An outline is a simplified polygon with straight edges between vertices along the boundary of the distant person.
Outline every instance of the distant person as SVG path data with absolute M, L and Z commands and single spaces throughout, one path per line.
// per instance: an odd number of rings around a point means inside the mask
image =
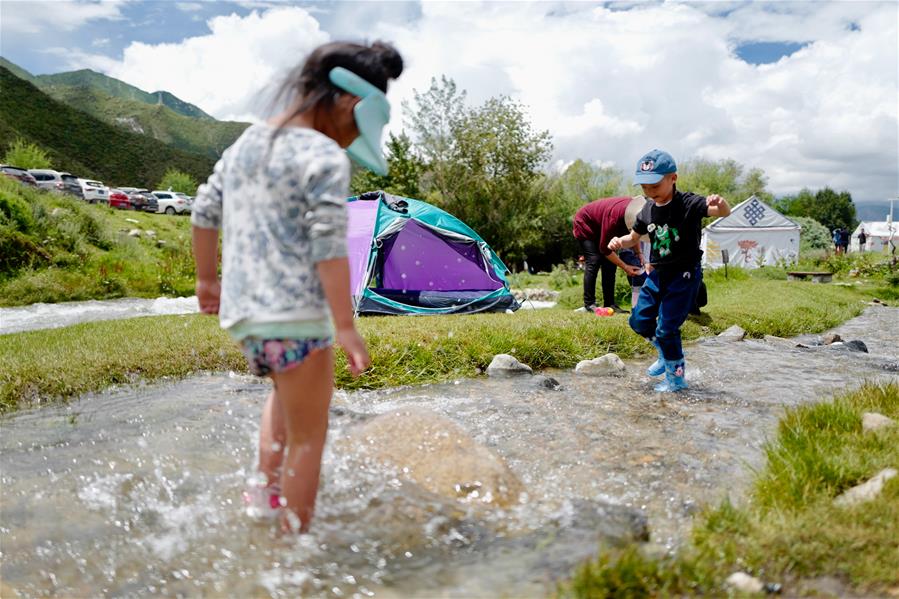
M 844 227 L 840 227 L 840 235 L 841 253 L 847 254 L 850 241 L 850 235 L 849 231 Z
M 858 235 L 859 249 L 860 252 L 865 252 L 866 248 L 867 236 L 863 228 L 861 228 Z
M 274 387 L 262 412 L 258 466 L 266 482 L 251 486 L 245 496 L 249 515 L 279 518 L 284 530 L 304 532 L 312 520 L 327 429 L 334 374 L 333 342 L 345 351 L 351 372 L 357 376 L 371 363 L 363 340 L 354 326 L 347 253 L 345 200 L 349 193 L 350 166 L 343 149 L 360 164 L 383 174 L 387 168 L 381 152 L 381 132 L 390 115 L 386 95 L 388 80 L 399 77 L 404 61 L 392 46 L 378 42 L 368 45 L 333 41 L 318 47 L 286 80 L 281 92 L 289 96 L 288 108 L 267 122 L 249 126 L 219 160 L 210 179 L 199 188 L 192 214 L 194 252 L 197 268 L 197 294 L 202 313 L 219 314 L 221 326 L 239 343 L 253 374 L 271 378 Z M 221 284 L 217 277 L 218 228 L 223 228 Z
M 842 250 L 841 236 L 841 232 L 839 226 L 833 230 L 832 239 L 835 251 L 837 255 L 841 254 Z
M 616 304 L 614 295 L 616 269 L 620 268 L 630 277 L 637 277 L 642 271 L 642 258 L 637 241 L 623 249 L 632 249 L 634 256 L 631 260 L 635 264 L 628 264 L 613 251 L 609 249 L 608 245 L 612 238 L 626 234 L 629 229 L 625 219 L 628 210 L 633 215 L 647 202 L 643 197 L 635 198 L 629 196 L 598 199 L 587 204 L 577 210 L 573 220 L 573 234 L 585 259 L 583 289 L 583 297 L 584 307 L 589 311 L 596 309 L 596 284 L 597 274 L 601 272 L 602 306 L 610 308 L 617 313 L 627 312 Z
M 613 238 L 608 247 L 614 251 L 631 246 L 644 235 L 649 235 L 651 250 L 647 279 L 640 291 L 637 305 L 630 316 L 630 325 L 634 331 L 648 339 L 659 350 L 659 359 L 646 370 L 651 377 L 664 374 L 665 380 L 654 388 L 661 392 L 671 392 L 686 388 L 684 355 L 682 349 L 680 328 L 695 304 L 698 289 L 702 279 L 700 242 L 703 217 L 727 217 L 731 211 L 727 202 L 719 195 L 701 196 L 676 189 L 677 171 L 675 162 L 671 155 L 661 150 L 653 150 L 638 160 L 634 182 L 641 185 L 644 194 L 649 200 L 639 213 L 629 234 Z

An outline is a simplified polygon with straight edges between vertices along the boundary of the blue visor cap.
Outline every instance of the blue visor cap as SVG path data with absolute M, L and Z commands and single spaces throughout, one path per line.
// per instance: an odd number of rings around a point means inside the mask
M 329 72 L 329 78 L 334 85 L 347 92 L 361 98 L 354 108 L 354 118 L 360 134 L 346 150 L 348 155 L 359 164 L 384 177 L 388 171 L 387 164 L 381 150 L 381 138 L 383 129 L 390 117 L 390 106 L 385 94 L 372 84 L 345 68 L 336 66 Z
M 643 156 L 637 163 L 634 181 L 637 184 L 654 184 L 659 182 L 667 174 L 673 173 L 677 171 L 676 164 L 672 156 L 668 153 L 662 150 L 654 149 Z

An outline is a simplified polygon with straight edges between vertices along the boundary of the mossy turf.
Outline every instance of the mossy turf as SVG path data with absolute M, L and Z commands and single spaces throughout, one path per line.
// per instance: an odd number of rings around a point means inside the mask
M 338 355 L 337 384 L 343 389 L 372 388 L 433 382 L 480 374 L 496 353 L 508 353 L 534 368 L 572 368 L 578 361 L 613 352 L 625 358 L 652 350 L 647 343 L 631 331 L 624 316 L 602 318 L 561 308 L 540 311 L 520 310 L 514 314 L 491 314 L 415 317 L 375 317 L 359 319 L 358 325 L 368 344 L 374 365 L 361 378 L 351 378 L 342 355 Z M 238 348 L 219 327 L 216 318 L 201 315 L 152 317 L 85 323 L 70 327 L 0 335 L 0 409 L 7 411 L 36 402 L 68 398 L 116 384 L 136 380 L 150 381 L 163 377 L 180 377 L 199 370 L 246 370 Z M 822 331 L 861 313 L 868 295 L 857 289 L 779 281 L 748 279 L 710 282 L 710 303 L 700 317 L 691 317 L 682 330 L 686 340 L 722 331 L 737 323 L 755 337 L 770 334 L 783 336 Z
M 873 410 L 899 421 L 899 383 L 876 385 L 870 384 L 826 402 L 790 409 L 781 420 L 776 438 L 765 446 L 767 465 L 758 473 L 746 505 L 736 506 L 727 501 L 697 515 L 691 542 L 674 554 L 661 558 L 648 557 L 636 544 L 618 552 L 606 552 L 578 569 L 570 580 L 559 587 L 560 597 L 590 597 L 728 596 L 725 580 L 734 571 L 744 571 L 764 581 L 782 584 L 789 597 L 810 593 L 815 579 L 822 576 L 839 581 L 838 593 L 856 596 L 896 596 L 899 584 L 899 477 L 888 480 L 878 498 L 854 507 L 836 507 L 832 500 L 849 488 L 867 480 L 883 468 L 899 466 L 899 425 L 873 433 L 862 431 L 862 413 Z

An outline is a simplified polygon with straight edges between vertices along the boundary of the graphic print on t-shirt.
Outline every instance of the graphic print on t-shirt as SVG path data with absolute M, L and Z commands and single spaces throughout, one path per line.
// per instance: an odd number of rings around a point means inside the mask
M 668 226 L 667 223 L 655 228 L 652 245 L 653 249 L 657 250 L 659 256 L 663 258 L 671 254 L 672 248 L 672 243 L 680 240 L 680 236 L 677 228 Z

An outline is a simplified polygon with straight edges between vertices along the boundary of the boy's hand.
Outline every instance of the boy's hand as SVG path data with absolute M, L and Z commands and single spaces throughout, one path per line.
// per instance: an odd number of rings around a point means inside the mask
M 199 305 L 201 312 L 205 314 L 218 314 L 220 301 L 221 287 L 219 279 L 205 280 L 198 279 L 195 287 Z
M 708 207 L 716 207 L 720 206 L 724 200 L 720 195 L 716 194 L 712 194 L 706 197 Z
M 363 339 L 354 327 L 339 329 L 336 332 L 335 341 L 343 350 L 346 355 L 349 368 L 354 377 L 359 376 L 370 364 L 370 358 Z
M 622 249 L 623 245 L 621 237 L 615 237 L 608 243 L 608 249 L 615 251 Z

